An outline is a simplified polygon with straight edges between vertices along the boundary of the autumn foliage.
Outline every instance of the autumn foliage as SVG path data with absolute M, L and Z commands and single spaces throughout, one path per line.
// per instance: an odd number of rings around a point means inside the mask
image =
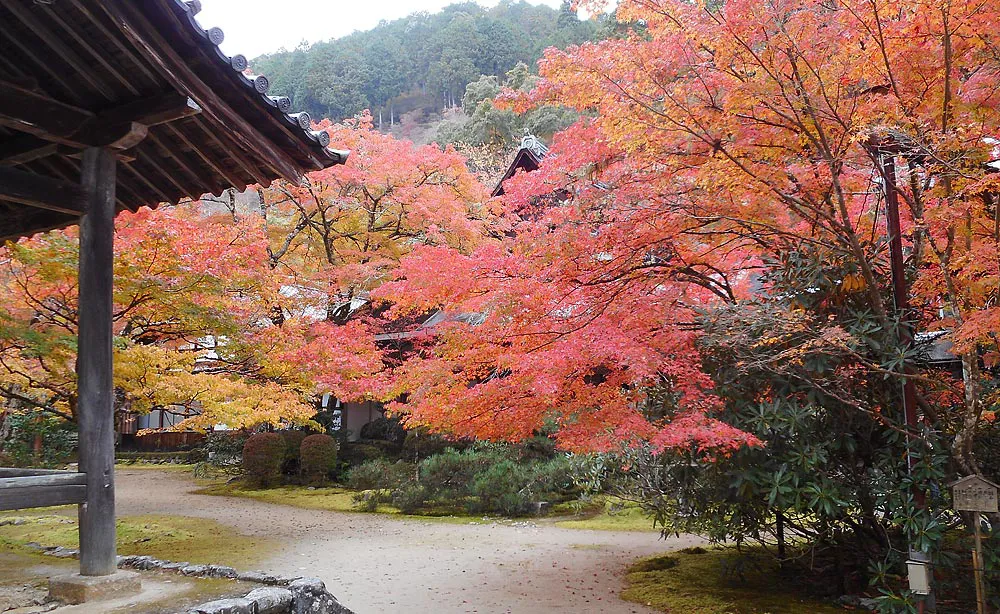
M 993 167 L 997 135 L 996 50 L 990 31 L 998 16 L 984 3 L 758 2 L 692 3 L 667 0 L 626 0 L 618 4 L 618 19 L 642 23 L 641 34 L 549 52 L 539 65 L 543 79 L 532 93 L 508 91 L 501 101 L 519 112 L 542 105 L 565 105 L 587 117 L 558 136 L 541 170 L 508 181 L 503 205 L 511 231 L 467 256 L 438 247 L 422 248 L 403 260 L 398 281 L 380 291 L 405 311 L 446 304 L 452 312 L 482 314 L 481 325 L 442 327 L 438 341 L 401 369 L 411 421 L 466 435 L 518 439 L 548 424 L 566 446 L 598 449 L 638 435 L 662 446 L 725 450 L 755 440 L 712 418 L 719 405 L 696 351 L 696 316 L 714 305 L 731 304 L 772 291 L 763 274 L 790 263 L 789 254 L 809 252 L 834 265 L 839 279 L 829 302 L 864 302 L 881 330 L 903 332 L 890 297 L 882 161 L 892 162 L 901 196 L 903 234 L 915 310 L 903 320 L 953 339 L 965 372 L 963 391 L 938 373 L 925 375 L 917 397 L 925 414 L 953 433 L 955 458 L 965 472 L 976 472 L 972 438 L 985 413 L 976 348 L 993 356 L 1000 249 Z M 833 321 L 812 321 L 776 364 L 794 365 L 814 351 L 853 355 L 851 376 L 856 384 L 903 377 L 920 353 L 894 338 L 905 358 L 895 360 Z M 903 422 L 897 408 L 848 392 L 840 400 L 891 428 Z M 781 298 L 789 321 L 807 302 Z M 647 390 L 669 390 L 651 407 Z
M 380 324 L 368 303 L 368 293 L 390 275 L 398 259 L 419 244 L 441 244 L 460 250 L 470 249 L 484 233 L 483 189 L 454 151 L 413 145 L 373 131 L 369 116 L 341 125 L 324 124 L 340 145 L 353 149 L 350 164 L 312 173 L 303 186 L 279 182 L 259 190 L 256 204 L 229 193 L 174 207 L 119 215 L 115 240 L 115 384 L 118 392 L 117 411 L 141 415 L 156 409 L 186 417 L 177 428 L 245 427 L 307 423 L 316 412 L 315 395 L 331 392 L 341 398 L 363 398 L 389 386 L 378 378 L 386 362 L 374 339 Z M 20 410 L 46 412 L 73 421 L 76 413 L 76 275 L 78 248 L 75 229 L 48 233 L 7 245 L 0 260 L 0 280 L 6 300 L 0 306 L 0 394 Z

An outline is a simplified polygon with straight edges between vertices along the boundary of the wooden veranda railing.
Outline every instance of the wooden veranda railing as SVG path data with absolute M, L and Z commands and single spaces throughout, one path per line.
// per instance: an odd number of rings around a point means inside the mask
M 0 511 L 83 503 L 86 498 L 86 474 L 72 471 L 6 468 L 0 468 Z

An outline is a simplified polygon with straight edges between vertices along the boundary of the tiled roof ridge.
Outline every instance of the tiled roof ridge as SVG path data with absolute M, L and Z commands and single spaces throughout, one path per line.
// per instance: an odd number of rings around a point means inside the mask
M 243 87 L 254 93 L 269 110 L 291 128 L 319 154 L 335 164 L 345 162 L 350 152 L 328 148 L 330 137 L 326 130 L 311 131 L 311 118 L 308 112 L 290 112 L 291 102 L 287 96 L 275 96 L 267 94 L 271 83 L 265 75 L 245 75 L 248 64 L 246 57 L 241 54 L 228 56 L 218 47 L 224 41 L 224 31 L 219 27 L 203 28 L 195 17 L 201 10 L 201 0 L 170 0 L 186 18 L 191 30 L 207 49 L 211 50 L 220 63 L 229 67 Z

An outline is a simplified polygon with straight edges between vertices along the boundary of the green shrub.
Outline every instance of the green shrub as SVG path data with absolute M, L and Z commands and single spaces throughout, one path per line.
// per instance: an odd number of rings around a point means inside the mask
M 407 514 L 411 514 L 420 510 L 425 504 L 427 497 L 426 489 L 420 483 L 413 481 L 409 481 L 394 489 L 391 495 L 391 503 L 402 512 Z
M 245 478 L 249 484 L 265 488 L 275 485 L 280 479 L 282 462 L 285 451 L 285 443 L 281 435 L 274 433 L 261 433 L 250 436 L 245 443 L 243 450 L 242 464 Z
M 339 452 L 340 458 L 351 467 L 355 467 L 376 459 L 384 459 L 386 456 L 385 452 L 379 447 L 371 443 L 349 442 L 342 445 Z
M 354 506 L 358 511 L 367 512 L 376 512 L 380 504 L 387 500 L 386 491 L 382 490 L 365 490 L 355 493 L 352 497 L 352 502 Z
M 384 459 L 374 459 L 352 468 L 347 472 L 346 485 L 353 490 L 394 489 L 413 478 L 415 470 L 414 465 L 403 462 L 390 463 Z
M 429 497 L 440 501 L 453 501 L 471 495 L 469 488 L 477 473 L 487 464 L 482 453 L 472 450 L 461 452 L 449 448 L 444 453 L 429 457 L 420 463 L 419 474 L 419 480 L 426 490 Z
M 207 463 L 221 467 L 235 466 L 241 463 L 243 449 L 249 436 L 245 431 L 214 431 L 208 433 L 201 447 Z
M 189 464 L 195 462 L 199 462 L 203 454 L 199 451 L 178 451 L 176 452 L 116 452 L 116 462 L 131 464 L 138 462 L 157 464 Z
M 471 492 L 475 498 L 469 502 L 469 510 L 475 513 L 495 513 L 507 516 L 516 516 L 525 514 L 530 510 L 531 502 L 529 487 L 531 476 L 529 471 L 525 466 L 513 461 L 505 460 L 494 464 L 477 474 L 472 484 Z
M 287 475 L 293 475 L 299 472 L 300 468 L 299 462 L 301 445 L 303 441 L 307 436 L 307 432 L 296 429 L 288 429 L 280 432 L 285 444 L 285 449 L 282 464 L 282 472 Z
M 439 435 L 429 433 L 424 429 L 414 429 L 407 431 L 403 444 L 402 451 L 405 458 L 419 460 L 425 459 L 435 455 L 444 453 L 449 448 L 463 449 L 468 443 L 451 441 Z
M 530 492 L 536 500 L 561 501 L 579 495 L 579 488 L 576 482 L 573 465 L 566 456 L 558 456 L 548 461 L 531 465 L 530 474 Z
M 520 457 L 522 461 L 547 461 L 560 457 L 556 449 L 556 442 L 551 438 L 541 435 L 536 435 L 520 444 L 519 449 Z
M 333 438 L 325 434 L 315 434 L 304 437 L 301 442 L 299 462 L 303 476 L 310 483 L 321 483 L 325 481 L 336 467 L 337 455 L 337 444 Z
M 388 418 L 382 417 L 374 420 L 364 425 L 359 434 L 362 439 L 371 440 L 380 440 L 392 442 L 397 446 L 401 446 L 406 438 L 406 432 L 398 417 Z
M 3 442 L 4 453 L 9 463 L 16 467 L 30 467 L 53 468 L 68 462 L 73 452 L 76 435 L 73 424 L 60 418 L 32 412 L 11 414 L 7 418 L 11 431 L 7 440 Z M 37 453 L 35 448 L 36 438 L 41 445 Z

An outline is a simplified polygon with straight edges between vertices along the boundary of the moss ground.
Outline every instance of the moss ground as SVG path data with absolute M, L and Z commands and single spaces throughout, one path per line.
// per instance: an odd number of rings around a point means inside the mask
M 353 504 L 353 497 L 356 491 L 338 487 L 316 488 L 311 489 L 303 486 L 285 486 L 267 489 L 256 489 L 248 488 L 238 483 L 210 482 L 195 494 L 241 497 L 274 504 L 287 505 L 301 508 L 352 513 L 366 513 L 358 510 Z M 404 518 L 460 524 L 484 520 L 481 516 L 472 516 L 453 514 L 445 512 L 437 514 L 432 511 L 428 514 L 416 515 L 403 514 L 399 509 L 389 505 L 378 505 L 377 513 Z
M 195 465 L 191 464 L 171 463 L 153 463 L 138 461 L 134 462 L 119 462 L 115 464 L 116 470 L 154 470 L 176 472 L 190 472 L 194 470 Z
M 626 577 L 627 587 L 621 594 L 623 599 L 647 605 L 672 614 L 826 614 L 843 613 L 843 609 L 829 603 L 812 599 L 801 589 L 795 585 L 795 579 L 780 575 L 775 563 L 766 556 L 749 554 L 743 557 L 733 549 L 707 549 L 693 548 L 662 556 L 640 560 L 629 568 Z
M 561 504 L 554 507 L 553 513 L 557 515 L 568 515 L 573 514 L 571 518 L 556 521 L 556 526 L 573 529 L 617 531 L 646 531 L 655 532 L 652 519 L 643 512 L 637 504 L 610 497 L 595 499 L 593 504 L 580 508 L 578 503 L 571 503 Z
M 241 569 L 248 569 L 258 561 L 271 544 L 267 539 L 242 535 L 223 525 L 207 519 L 164 515 L 121 517 L 117 523 L 117 547 L 120 554 L 150 555 L 164 560 L 231 565 Z M 33 542 L 48 546 L 78 547 L 78 530 L 75 516 L 57 514 L 50 512 L 17 515 L 26 521 L 22 524 L 0 526 L 0 546 L 23 550 L 26 543 Z

